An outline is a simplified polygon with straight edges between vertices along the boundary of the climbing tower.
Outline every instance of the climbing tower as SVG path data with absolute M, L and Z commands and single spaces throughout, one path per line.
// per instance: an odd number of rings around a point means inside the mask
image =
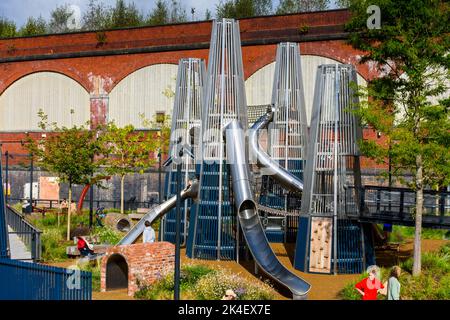
M 354 65 L 320 65 L 317 72 L 310 133 L 310 147 L 305 170 L 305 184 L 302 199 L 301 215 L 299 224 L 294 265 L 297 269 L 307 272 L 326 273 L 360 273 L 369 264 L 373 263 L 373 255 L 371 238 L 364 225 L 347 217 L 352 216 L 360 209 L 358 191 L 361 186 L 361 179 L 359 153 L 357 142 L 362 138 L 362 130 L 358 119 L 352 111 L 358 101 L 351 84 L 357 81 Z
M 200 185 L 199 200 L 191 214 L 187 247 L 187 255 L 192 258 L 213 259 L 234 259 L 236 255 L 236 235 L 237 231 L 236 218 L 232 202 L 232 191 L 230 185 L 230 177 L 226 162 L 227 158 L 223 134 L 224 127 L 232 120 L 237 119 L 241 124 L 243 128 L 247 128 L 247 116 L 240 34 L 238 22 L 231 19 L 222 19 L 213 22 L 208 64 L 202 129 L 201 164 L 197 166 L 197 172 L 200 178 Z
M 300 51 L 297 43 L 284 42 L 279 44 L 277 48 L 275 72 L 272 95 L 272 104 L 274 108 L 274 115 L 268 129 L 268 154 L 282 167 L 303 181 L 303 173 L 307 144 L 307 124 L 301 68 Z M 272 242 L 295 242 L 300 204 L 301 194 L 288 191 L 268 175 L 262 177 L 262 185 L 260 199 L 261 208 L 268 207 L 277 210 L 259 210 L 268 240 Z
M 172 127 L 170 143 L 169 156 L 176 157 L 178 147 L 183 146 L 190 150 L 194 158 L 189 155 L 185 155 L 182 159 L 182 175 L 181 179 L 182 183 L 181 190 L 187 185 L 189 180 L 195 176 L 195 157 L 198 156 L 201 124 L 202 119 L 203 98 L 206 72 L 204 60 L 193 58 L 187 58 L 179 60 L 174 106 L 172 118 Z M 176 221 L 176 210 L 172 209 L 162 220 L 161 225 L 161 240 L 175 243 Z M 168 198 L 176 195 L 177 185 L 177 161 L 171 163 L 166 176 L 166 194 Z M 181 210 L 182 215 L 181 224 L 181 232 L 182 242 L 185 243 L 187 238 L 189 212 L 193 202 L 191 198 L 183 202 Z

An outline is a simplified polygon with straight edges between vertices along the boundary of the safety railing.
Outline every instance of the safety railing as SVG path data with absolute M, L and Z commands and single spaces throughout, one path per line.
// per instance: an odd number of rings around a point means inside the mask
M 22 215 L 9 206 L 6 206 L 6 220 L 7 224 L 13 231 L 8 234 L 16 234 L 24 244 L 26 248 L 30 251 L 31 255 L 31 260 L 36 261 L 40 261 L 42 252 L 41 245 L 41 231 L 27 221 L 25 219 Z
M 0 300 L 92 300 L 92 273 L 73 269 L 67 269 L 8 259 L 0 258 Z

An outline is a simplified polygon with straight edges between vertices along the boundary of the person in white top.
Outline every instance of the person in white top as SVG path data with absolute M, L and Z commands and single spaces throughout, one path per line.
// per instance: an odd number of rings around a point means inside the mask
M 143 234 L 143 243 L 151 243 L 155 242 L 155 232 L 151 225 L 149 221 L 145 221 L 145 228 Z

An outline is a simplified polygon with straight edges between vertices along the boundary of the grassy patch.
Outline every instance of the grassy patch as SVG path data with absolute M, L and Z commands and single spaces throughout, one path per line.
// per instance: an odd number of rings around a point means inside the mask
M 407 239 L 414 239 L 414 232 L 415 228 L 413 227 L 400 226 L 394 225 L 393 230 L 390 236 L 390 241 L 393 242 L 403 243 Z M 422 231 L 422 239 L 439 239 L 437 240 L 446 239 L 450 239 L 450 231 L 446 230 L 423 228 Z
M 232 289 L 237 295 L 238 299 L 245 300 L 270 300 L 274 298 L 273 290 L 267 283 L 259 282 L 252 282 L 238 275 L 229 272 L 223 269 L 214 269 L 210 267 L 201 265 L 183 265 L 181 271 L 180 284 L 181 298 L 188 300 L 194 299 L 197 300 L 220 300 L 228 289 Z M 135 294 L 135 298 L 146 300 L 161 300 L 172 299 L 174 287 L 173 272 L 160 275 L 160 279 L 150 285 L 146 285 L 140 284 L 140 290 Z
M 402 271 L 402 275 L 400 276 L 401 290 L 400 294 L 402 299 L 407 300 L 446 300 L 450 299 L 450 244 L 445 244 L 439 251 L 422 254 L 422 274 L 414 278 L 411 274 L 413 262 L 412 257 L 401 264 Z M 352 281 L 344 287 L 340 293 L 340 297 L 345 300 L 360 300 L 360 296 L 354 287 L 357 281 Z M 390 271 L 389 269 L 383 268 L 381 271 L 382 282 L 387 281 Z M 359 281 L 368 275 L 363 274 L 358 281 Z M 379 299 L 385 299 L 385 296 L 379 296 Z

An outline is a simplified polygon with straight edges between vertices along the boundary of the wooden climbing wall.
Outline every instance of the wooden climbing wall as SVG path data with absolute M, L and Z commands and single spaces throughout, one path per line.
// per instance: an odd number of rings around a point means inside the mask
M 331 218 L 316 217 L 312 217 L 311 224 L 310 251 L 309 272 L 330 273 L 331 271 L 331 266 L 332 222 Z

